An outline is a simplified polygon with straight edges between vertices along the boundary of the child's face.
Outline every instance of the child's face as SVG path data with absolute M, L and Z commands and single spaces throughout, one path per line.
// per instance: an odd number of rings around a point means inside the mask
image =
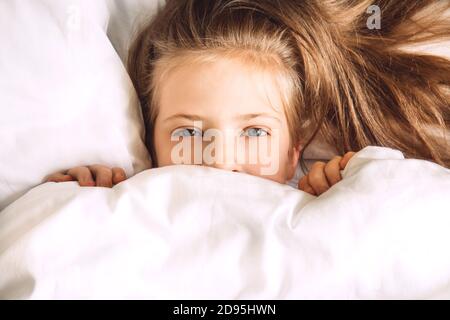
M 288 126 L 279 90 L 269 72 L 256 68 L 249 68 L 242 62 L 236 59 L 220 59 L 213 62 L 203 63 L 186 63 L 170 71 L 159 83 L 159 110 L 154 129 L 154 144 L 159 167 L 177 164 L 200 164 L 228 170 L 242 172 L 284 183 L 293 177 L 298 160 L 298 149 L 290 147 L 290 139 Z

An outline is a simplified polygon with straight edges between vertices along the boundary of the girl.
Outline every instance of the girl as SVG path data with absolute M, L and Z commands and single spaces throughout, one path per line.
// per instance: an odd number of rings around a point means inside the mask
M 128 68 L 140 100 L 146 128 L 146 143 L 155 167 L 175 164 L 173 151 L 182 139 L 188 147 L 204 137 L 204 129 L 233 130 L 236 140 L 247 142 L 277 140 L 269 155 L 271 162 L 279 163 L 278 171 L 269 175 L 260 175 L 262 163 L 239 163 L 235 161 L 211 165 L 219 168 L 259 175 L 283 184 L 292 177 L 299 160 L 313 139 L 319 134 L 345 157 L 336 157 L 327 163 L 317 162 L 299 184 L 300 189 L 315 195 L 320 195 L 341 179 L 339 172 L 353 155 L 349 150 L 359 150 L 368 145 L 384 146 L 400 150 L 408 157 L 430 160 L 448 167 L 450 163 L 450 151 L 445 135 L 450 119 L 450 61 L 436 56 L 407 53 L 401 47 L 450 37 L 450 24 L 445 14 L 450 8 L 449 1 L 429 0 L 379 0 L 377 5 L 381 12 L 379 29 L 369 28 L 367 11 L 373 1 L 331 0 L 169 0 L 158 14 L 141 30 L 130 50 Z M 82 185 L 112 186 L 126 178 L 122 169 L 97 166 L 76 168 L 49 176 L 48 181 L 69 181 L 75 179 Z M 248 157 L 256 151 L 245 146 Z M 224 154 L 235 149 L 224 146 Z M 201 129 L 194 123 L 201 123 Z

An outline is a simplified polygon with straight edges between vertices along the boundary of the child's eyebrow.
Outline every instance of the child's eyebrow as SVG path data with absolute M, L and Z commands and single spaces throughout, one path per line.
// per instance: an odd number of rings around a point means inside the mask
M 263 117 L 268 118 L 275 120 L 281 124 L 281 120 L 277 117 L 267 113 L 250 113 L 252 114 L 247 114 L 239 115 L 234 117 L 235 120 L 243 121 L 247 121 L 251 120 L 255 118 L 259 118 Z M 180 119 L 186 119 L 192 121 L 200 121 L 204 119 L 200 115 L 190 114 L 175 114 L 165 119 L 164 122 L 173 121 L 171 120 Z
M 247 114 L 236 116 L 235 119 L 243 121 L 247 121 L 256 118 L 264 117 L 266 118 L 270 118 L 277 121 L 277 122 L 281 123 L 281 120 L 277 117 L 273 115 L 266 113 L 253 113 L 251 114 Z
M 165 122 L 170 121 L 181 118 L 193 121 L 200 121 L 204 119 L 201 116 L 193 114 L 176 114 L 169 117 L 164 120 Z

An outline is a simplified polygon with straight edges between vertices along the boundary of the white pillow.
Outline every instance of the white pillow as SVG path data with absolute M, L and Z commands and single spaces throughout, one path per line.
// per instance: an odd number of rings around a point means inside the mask
M 107 31 L 108 36 L 111 42 L 122 59 L 125 63 L 127 57 L 128 51 L 132 40 L 142 25 L 149 21 L 150 18 L 156 13 L 157 9 L 165 4 L 166 0 L 106 0 L 110 15 Z
M 0 1 L 0 37 L 2 43 L 0 57 L 0 210 L 34 186 L 41 183 L 45 176 L 56 171 L 78 166 L 98 163 L 124 168 L 128 176 L 150 167 L 149 157 L 143 142 L 142 121 L 136 95 L 124 66 L 111 44 L 106 34 L 109 14 L 105 1 L 62 1 L 40 0 L 36 1 Z

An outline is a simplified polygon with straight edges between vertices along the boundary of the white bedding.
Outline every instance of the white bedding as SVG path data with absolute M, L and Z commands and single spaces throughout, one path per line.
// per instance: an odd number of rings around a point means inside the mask
M 352 159 L 343 173 L 344 179 L 323 195 L 316 198 L 288 186 L 244 174 L 196 166 L 176 166 L 145 171 L 112 188 L 81 188 L 75 183 L 49 183 L 36 187 L 0 213 L 0 298 L 154 298 L 207 299 L 365 298 L 450 298 L 450 171 L 430 162 L 404 159 L 400 152 L 389 149 L 370 147 L 360 152 Z
M 46 0 L 16 1 L 0 1 L 0 211 L 33 187 L 41 183 L 44 177 L 57 171 L 83 165 L 101 164 L 122 167 L 129 176 L 150 167 L 149 156 L 143 142 L 143 128 L 137 96 L 124 66 L 107 35 L 110 16 L 106 2 L 98 0 Z

